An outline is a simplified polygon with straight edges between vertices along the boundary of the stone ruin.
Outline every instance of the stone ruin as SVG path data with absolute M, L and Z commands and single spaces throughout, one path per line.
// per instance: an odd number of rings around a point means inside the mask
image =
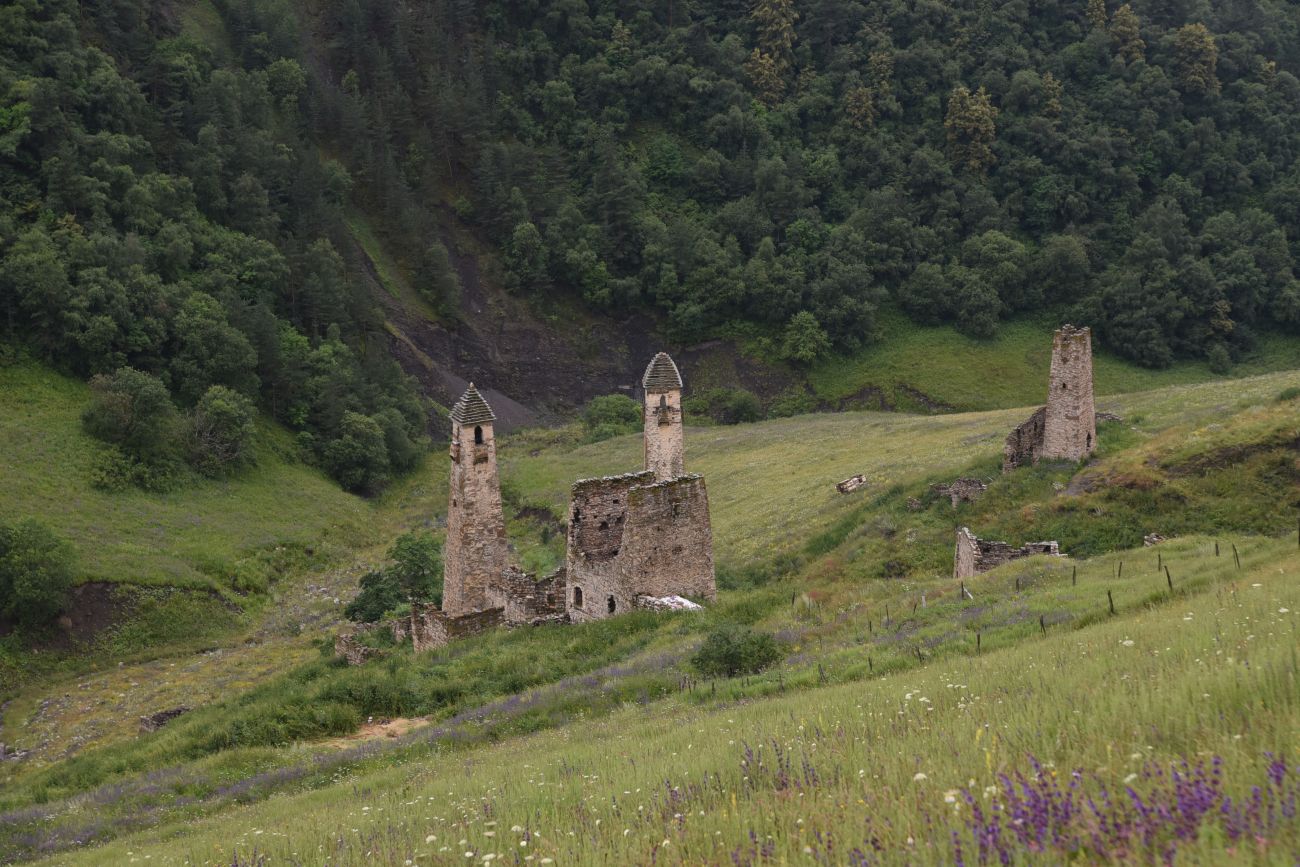
M 569 591 L 566 606 L 571 621 L 601 619 L 639 607 L 659 607 L 649 601 L 672 596 L 691 596 L 713 601 L 716 595 L 708 496 L 702 476 L 684 473 L 684 439 L 681 410 L 682 381 L 676 365 L 666 353 L 657 354 L 647 367 L 642 382 L 644 393 L 645 464 L 643 472 L 578 481 L 572 487 L 568 526 L 566 564 Z
M 1090 328 L 1077 328 L 1067 324 L 1055 332 L 1046 406 L 1040 408 L 1007 436 L 1004 447 L 1003 472 L 1044 459 L 1077 461 L 1092 454 L 1096 445 L 1096 415 L 1094 405 L 1091 341 Z
M 156 731 L 192 709 L 187 706 L 181 706 L 139 717 L 139 732 L 143 734 Z
M 960 527 L 957 532 L 954 560 L 954 580 L 966 579 L 995 568 L 1008 562 L 1034 555 L 1061 556 L 1058 541 L 1032 542 L 1015 549 L 1006 542 L 979 539 L 966 527 Z
M 958 478 L 952 482 L 931 485 L 930 489 L 939 496 L 948 497 L 954 509 L 960 502 L 975 502 L 987 489 L 987 484 L 980 479 L 964 478 Z
M 681 402 L 682 382 L 676 365 L 666 353 L 657 354 L 644 373 L 645 468 L 642 472 L 576 482 L 573 486 L 565 566 L 539 580 L 510 564 L 495 448 L 493 411 L 472 383 L 451 410 L 451 461 L 442 607 L 417 603 L 408 616 L 387 623 L 396 642 L 411 641 L 417 653 L 492 628 L 599 619 L 640 607 L 671 611 L 696 607 L 682 596 L 713 600 L 716 594 L 707 490 L 701 476 L 685 474 Z M 335 641 L 336 655 L 358 665 L 381 653 L 357 639 L 370 626 L 340 632 Z

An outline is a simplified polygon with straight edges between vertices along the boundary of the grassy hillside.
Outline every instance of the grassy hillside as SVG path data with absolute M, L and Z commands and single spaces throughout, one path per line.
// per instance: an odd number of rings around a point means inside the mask
M 1026 409 L 932 418 L 870 413 L 813 416 L 732 428 L 691 429 L 687 465 L 709 477 L 723 598 L 705 617 L 634 617 L 588 626 L 489 634 L 419 658 L 405 651 L 358 670 L 311 658 L 309 641 L 328 618 L 297 637 L 267 641 L 264 651 L 174 670 L 136 666 L 75 684 L 79 702 L 50 704 L 44 698 L 73 684 L 29 691 L 6 714 L 4 738 L 25 749 L 39 731 L 94 732 L 92 748 L 66 738 L 35 761 L 8 766 L 0 812 L 0 852 L 15 857 L 74 840 L 98 840 L 220 813 L 233 804 L 378 773 L 428 759 L 430 749 L 464 751 L 476 762 L 481 743 L 552 728 L 582 742 L 607 730 L 582 727 L 630 703 L 649 716 L 689 713 L 694 703 L 786 701 L 781 694 L 888 677 L 939 677 L 978 648 L 984 655 L 1108 620 L 1110 601 L 1125 622 L 1242 587 L 1230 550 L 1236 544 L 1251 575 L 1294 570 L 1294 542 L 1269 541 L 1294 526 L 1296 403 L 1278 398 L 1300 386 L 1300 372 L 1123 395 L 1103 402 L 1126 419 L 1102 429 L 1100 458 L 1089 467 L 1045 466 L 996 480 L 983 501 L 957 509 L 927 494 L 927 485 L 960 472 L 995 473 L 1002 434 Z M 635 436 L 576 448 L 568 433 L 538 432 L 505 439 L 500 445 L 513 541 L 522 559 L 555 559 L 559 542 L 536 512 L 561 508 L 572 478 L 636 466 L 640 447 Z M 1068 552 L 1109 553 L 1076 565 L 1033 560 L 968 583 L 975 600 L 961 603 L 950 576 L 953 527 L 961 523 L 1017 543 L 1060 528 Z M 704 633 L 720 622 L 757 623 L 781 636 L 788 657 L 777 669 L 756 677 L 692 686 L 688 658 Z M 374 523 L 388 531 L 437 522 L 445 501 L 445 461 L 434 455 L 424 475 L 392 490 L 374 509 Z M 128 726 L 102 722 L 114 706 L 157 710 L 192 694 L 208 700 L 159 734 L 132 740 Z M 1172 594 L 1148 552 L 1128 550 L 1152 529 L 1185 537 L 1157 552 L 1171 568 Z M 331 741 L 354 733 L 367 718 L 400 718 L 401 737 Z M 835 493 L 833 482 L 856 471 L 867 471 L 872 485 L 850 497 Z M 152 677 L 145 704 L 125 687 Z M 770 724 L 780 733 L 787 705 L 779 704 Z M 285 583 L 284 592 L 317 584 L 313 577 Z M 906 506 L 909 496 L 923 500 L 920 512 Z
M 1211 555 L 1205 539 L 1170 548 L 1182 572 L 1196 562 L 1202 590 L 1125 606 L 1117 617 L 1079 629 L 1054 627 L 1043 637 L 1025 637 L 1011 648 L 976 653 L 973 646 L 904 672 L 755 701 L 696 703 L 684 696 L 455 757 L 442 746 L 411 748 L 403 760 L 349 774 L 337 784 L 235 810 L 210 821 L 186 822 L 58 860 L 64 864 L 94 864 L 146 858 L 160 864 L 326 862 L 337 865 L 490 862 L 667 864 L 866 863 L 948 864 L 1007 855 L 1017 864 L 1074 857 L 1137 864 L 1176 855 L 1199 864 L 1288 863 L 1300 850 L 1293 804 L 1300 785 L 1293 734 L 1300 721 L 1300 677 L 1295 652 L 1300 588 L 1292 578 L 1300 563 L 1292 541 L 1254 543 L 1242 571 Z M 958 622 L 1009 576 L 1004 572 L 980 579 L 974 603 L 947 602 L 940 616 Z M 1101 826 L 1087 813 L 1090 796 L 1104 821 Z
M 369 507 L 360 499 L 341 492 L 336 484 L 294 458 L 295 451 L 286 434 L 264 422 L 260 427 L 257 468 L 225 481 L 200 481 L 175 493 L 155 494 L 132 489 L 116 492 L 97 490 L 91 483 L 93 467 L 104 447 L 81 430 L 80 415 L 90 397 L 86 385 L 35 365 L 0 366 L 0 455 L 6 495 L 0 500 L 0 521 L 37 515 L 75 545 L 81 580 L 192 587 L 228 591 L 239 567 L 249 559 L 282 546 L 300 549 L 332 543 L 353 544 L 363 535 Z
M 919 326 L 898 315 L 887 316 L 882 326 L 888 338 L 861 352 L 820 362 L 807 375 L 816 397 L 833 405 L 842 402 L 869 406 L 883 399 L 887 405 L 924 411 L 934 405 L 965 411 L 1022 406 L 1031 396 L 1045 401 L 1053 330 L 1061 325 L 1058 316 L 1025 316 L 1003 324 L 992 339 L 970 337 L 949 326 Z M 1098 346 L 1094 359 L 1095 389 L 1102 396 L 1219 379 L 1204 362 L 1188 361 L 1166 369 L 1142 368 Z M 1233 371 L 1236 377 L 1300 367 L 1300 341 L 1281 334 L 1265 335 Z

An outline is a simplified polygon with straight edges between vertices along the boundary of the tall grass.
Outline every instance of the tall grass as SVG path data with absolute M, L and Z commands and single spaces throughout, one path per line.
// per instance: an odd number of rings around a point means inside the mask
M 861 863 L 935 864 L 974 863 L 997 818 L 1010 863 L 1034 864 L 1104 856 L 1113 863 L 1288 864 L 1300 853 L 1300 825 L 1295 819 L 1296 726 L 1300 724 L 1300 677 L 1296 653 L 1300 558 L 1289 540 L 1257 544 L 1250 562 L 1207 591 L 1125 611 L 1081 629 L 1056 628 L 1011 648 L 948 656 L 904 672 L 747 702 L 698 705 L 677 699 L 454 756 L 435 748 L 417 762 L 357 774 L 336 785 L 62 857 L 62 864 L 124 863 L 134 857 L 162 864 L 246 864 L 263 855 L 272 863 L 389 864 L 524 863 L 590 864 Z M 1097 830 L 1087 811 L 1035 819 L 1027 805 L 1068 789 L 1079 804 L 1090 795 L 1107 815 L 1134 817 L 1133 796 L 1153 811 L 1129 836 Z M 1043 825 L 1045 837 L 1018 833 L 1017 813 Z M 1183 804 L 1183 793 L 1214 809 L 1154 809 Z

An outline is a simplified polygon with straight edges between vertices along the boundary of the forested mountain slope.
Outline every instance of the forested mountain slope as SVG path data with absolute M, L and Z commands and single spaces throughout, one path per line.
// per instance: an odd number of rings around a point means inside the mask
M 1296 6 L 1282 3 L 868 3 L 839 0 L 632 4 L 345 0 L 26 1 L 0 11 L 0 301 L 5 335 L 85 377 L 130 365 L 160 379 L 183 409 L 221 385 L 251 398 L 298 434 L 304 450 L 352 489 L 374 490 L 414 461 L 427 416 L 394 358 L 440 401 L 474 377 L 496 380 L 527 422 L 537 407 L 574 404 L 623 382 L 650 345 L 730 337 L 777 370 L 773 394 L 827 353 L 851 353 L 911 326 L 886 308 L 986 337 L 1007 317 L 1034 311 L 1093 325 L 1110 351 L 1150 367 L 1201 356 L 1223 371 L 1267 329 L 1293 335 L 1300 320 L 1295 264 L 1300 126 Z

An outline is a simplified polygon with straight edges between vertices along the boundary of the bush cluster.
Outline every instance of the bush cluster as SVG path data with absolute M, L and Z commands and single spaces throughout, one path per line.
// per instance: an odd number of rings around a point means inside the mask
M 781 658 L 782 654 L 776 639 L 770 634 L 744 626 L 725 624 L 709 632 L 699 650 L 692 657 L 692 664 L 702 674 L 709 677 L 732 677 L 760 672 Z
M 74 556 L 70 546 L 46 526 L 32 519 L 25 519 L 10 525 L 0 524 L 0 616 L 20 625 L 35 627 L 46 625 L 63 610 L 72 585 Z

